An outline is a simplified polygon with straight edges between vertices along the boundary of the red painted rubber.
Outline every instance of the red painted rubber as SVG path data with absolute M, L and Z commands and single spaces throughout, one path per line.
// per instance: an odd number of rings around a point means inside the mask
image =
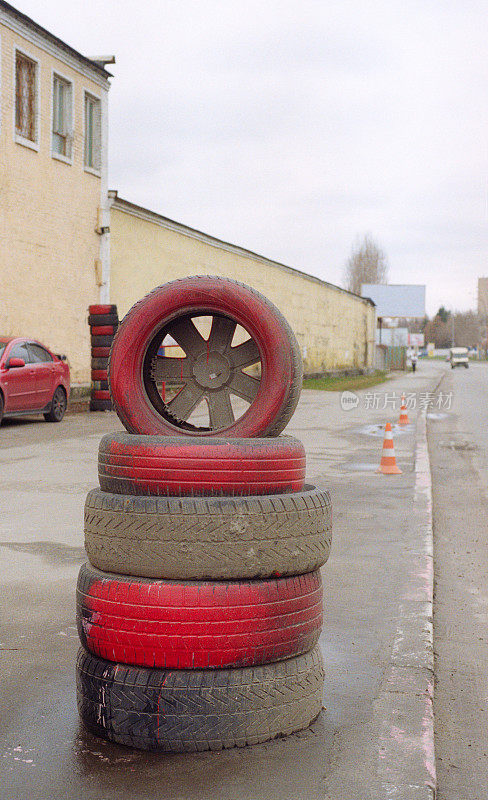
M 91 376 L 92 380 L 102 380 L 107 381 L 108 379 L 108 371 L 103 369 L 92 369 L 91 372 Z
M 248 439 L 198 438 L 145 436 L 123 433 L 107 434 L 100 440 L 98 464 L 100 486 L 103 491 L 119 494 L 176 496 L 184 495 L 256 495 L 300 491 L 304 485 L 306 460 L 303 444 L 293 437 L 283 436 L 274 438 Z
M 103 357 L 106 358 L 110 355 L 110 347 L 104 346 L 93 346 L 91 349 L 91 353 L 92 357 L 97 358 Z
M 233 423 L 218 430 L 218 435 L 240 437 L 276 436 L 285 428 L 297 405 L 302 384 L 302 367 L 299 348 L 291 328 L 276 307 L 258 292 L 243 284 L 224 278 L 209 276 L 199 276 L 173 281 L 157 288 L 132 307 L 118 328 L 111 350 L 109 369 L 109 379 L 114 407 L 126 429 L 131 433 L 151 435 L 206 436 L 214 435 L 213 431 L 177 423 L 166 410 L 160 398 L 150 397 L 145 375 L 150 369 L 145 359 L 153 348 L 158 331 L 181 315 L 225 315 L 245 328 L 258 347 L 261 360 L 261 378 L 257 392 L 247 411 Z
M 131 578 L 102 572 L 84 564 L 79 573 L 77 592 L 77 622 L 81 640 L 86 649 L 96 655 L 117 663 L 173 669 L 192 669 L 249 666 L 273 662 L 299 655 L 310 650 L 318 640 L 322 622 L 322 587 L 320 571 L 286 578 L 255 581 L 198 582 L 158 581 Z
M 102 314 L 117 313 L 117 306 L 108 304 L 92 304 L 94 305 L 89 305 L 88 310 L 90 315 L 98 314 Z
M 101 325 L 99 326 L 92 326 L 90 330 L 92 336 L 99 335 L 113 335 L 116 331 L 118 327 L 111 325 Z
M 97 400 L 110 400 L 110 394 L 109 390 L 93 390 L 91 394 L 92 399 Z

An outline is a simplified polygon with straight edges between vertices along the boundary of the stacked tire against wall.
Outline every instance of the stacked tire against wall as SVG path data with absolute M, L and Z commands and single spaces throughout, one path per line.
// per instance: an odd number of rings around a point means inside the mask
M 119 323 L 116 305 L 107 304 L 89 305 L 89 312 L 88 323 L 90 328 L 91 350 L 91 386 L 90 411 L 112 410 L 113 406 L 111 401 L 108 380 L 108 362 L 110 350 Z
M 128 432 L 105 435 L 99 446 L 99 487 L 88 494 L 85 507 L 85 545 L 90 562 L 80 569 L 77 591 L 77 622 L 82 645 L 77 660 L 77 693 L 80 716 L 91 732 L 118 743 L 143 749 L 173 752 L 212 750 L 257 743 L 306 728 L 322 708 L 323 664 L 317 644 L 322 624 L 322 588 L 320 568 L 328 559 L 331 537 L 331 508 L 329 494 L 305 483 L 305 455 L 302 443 L 292 437 L 280 435 L 295 410 L 301 386 L 301 362 L 293 333 L 277 309 L 259 294 L 241 284 L 226 279 L 198 277 L 165 284 L 135 305 L 121 324 L 111 351 L 109 379 L 114 406 Z M 161 345 L 168 333 L 183 348 L 184 358 L 166 358 Z M 179 384 L 177 393 L 164 403 L 157 391 L 158 379 Z M 192 321 L 198 316 L 212 317 L 209 337 L 204 338 Z M 190 416 L 202 399 L 208 407 L 208 423 Z M 234 394 L 250 404 L 241 416 L 227 399 Z M 251 338 L 234 345 L 236 324 L 244 327 Z M 260 376 L 252 377 L 243 369 L 260 361 Z

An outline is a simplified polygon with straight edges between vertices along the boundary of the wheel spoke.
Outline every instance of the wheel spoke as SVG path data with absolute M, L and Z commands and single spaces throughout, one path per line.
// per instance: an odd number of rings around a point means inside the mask
M 204 389 L 192 382 L 185 385 L 180 391 L 167 405 L 170 412 L 177 418 L 186 421 L 190 415 L 204 396 Z
M 207 400 L 209 412 L 210 426 L 213 430 L 226 427 L 232 424 L 235 420 L 228 390 L 225 388 L 218 392 L 212 392 L 207 395 Z
M 177 319 L 168 326 L 167 331 L 177 342 L 187 355 L 191 355 L 194 358 L 198 357 L 201 353 L 205 351 L 207 347 L 207 342 L 198 331 L 190 317 L 181 317 L 183 318 Z
M 237 324 L 236 322 L 228 317 L 220 316 L 217 315 L 213 317 L 211 330 L 208 341 L 209 350 L 215 350 L 221 353 L 223 353 L 230 348 Z
M 175 382 L 179 381 L 183 382 L 191 376 L 189 358 L 178 358 L 161 356 L 157 356 L 152 360 L 151 371 L 151 378 L 155 381 L 164 381 L 172 378 Z
M 227 354 L 230 359 L 232 364 L 235 368 L 242 369 L 255 363 L 261 360 L 260 352 L 256 343 L 251 337 L 250 339 L 235 347 L 230 349 Z
M 233 376 L 231 381 L 228 387 L 230 392 L 251 403 L 256 396 L 260 385 L 260 380 L 240 371 L 236 371 Z

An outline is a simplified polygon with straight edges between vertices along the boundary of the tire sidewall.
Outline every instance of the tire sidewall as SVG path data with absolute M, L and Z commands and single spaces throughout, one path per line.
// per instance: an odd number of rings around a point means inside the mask
M 257 396 L 246 413 L 229 428 L 219 430 L 219 435 L 246 437 L 260 436 L 272 424 L 284 406 L 296 379 L 292 353 L 291 329 L 287 330 L 287 324 L 260 295 L 237 283 L 204 279 L 173 282 L 158 288 L 132 309 L 119 327 L 111 349 L 109 368 L 109 380 L 113 403 L 128 432 L 152 435 L 165 434 L 210 436 L 215 435 L 214 431 L 186 431 L 173 425 L 156 411 L 145 390 L 143 376 L 144 359 L 148 348 L 157 332 L 178 317 L 191 313 L 198 315 L 225 314 L 244 327 L 256 342 L 261 354 L 262 374 L 260 387 Z

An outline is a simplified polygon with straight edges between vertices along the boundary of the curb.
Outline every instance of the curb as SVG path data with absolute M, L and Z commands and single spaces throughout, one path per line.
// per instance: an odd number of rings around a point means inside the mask
M 426 415 L 425 411 L 417 417 L 415 451 L 415 480 L 413 504 L 410 516 L 412 524 L 405 581 L 399 596 L 399 604 L 392 647 L 384 676 L 374 708 L 375 729 L 378 733 L 377 800 L 434 800 L 436 793 L 436 769 L 435 765 L 433 700 L 434 688 L 433 607 L 434 572 L 433 561 L 432 492 L 430 462 L 428 453 Z

